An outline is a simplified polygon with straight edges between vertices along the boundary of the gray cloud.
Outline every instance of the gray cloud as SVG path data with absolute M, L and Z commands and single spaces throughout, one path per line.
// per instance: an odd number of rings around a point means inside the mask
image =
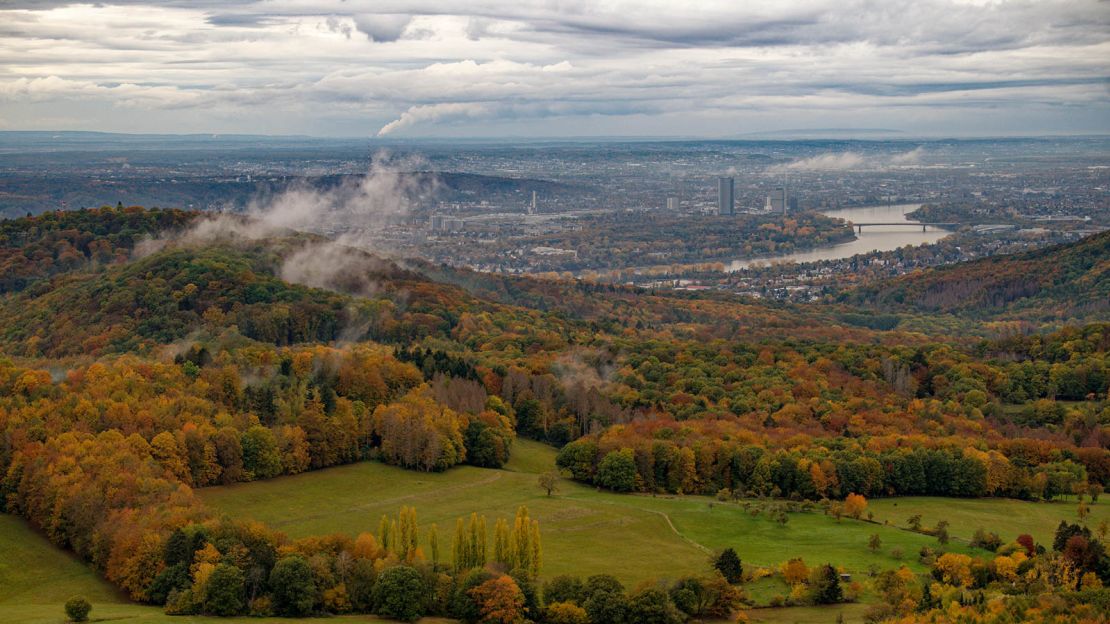
M 380 42 L 391 42 L 399 39 L 412 20 L 411 16 L 407 15 L 359 15 L 354 18 L 354 22 L 358 30 L 366 35 L 371 41 Z
M 83 129 L 273 132 L 374 135 L 535 133 L 684 134 L 726 135 L 793 127 L 880 126 L 925 133 L 1102 132 L 1110 130 L 1107 59 L 1110 55 L 1110 4 L 1096 0 L 1053 0 L 1042 2 L 981 2 L 977 0 L 811 0 L 802 2 L 706 0 L 685 6 L 664 0 L 617 0 L 600 5 L 586 0 L 475 0 L 457 5 L 427 0 L 350 0 L 114 1 L 102 5 L 13 1 L 0 5 L 0 126 L 38 129 L 49 120 L 71 119 Z

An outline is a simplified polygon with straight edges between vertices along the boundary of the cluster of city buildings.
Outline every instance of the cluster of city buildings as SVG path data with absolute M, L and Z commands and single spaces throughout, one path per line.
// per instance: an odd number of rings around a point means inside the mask
M 784 214 L 790 211 L 798 211 L 798 200 L 788 192 L 785 180 L 783 186 L 775 188 L 766 196 L 766 200 L 762 208 L 762 212 Z M 735 182 L 733 177 L 718 177 L 717 215 L 736 215 Z M 668 198 L 668 208 L 671 208 L 673 199 L 675 208 L 677 208 L 677 198 Z M 746 212 L 756 212 L 756 210 L 750 210 Z

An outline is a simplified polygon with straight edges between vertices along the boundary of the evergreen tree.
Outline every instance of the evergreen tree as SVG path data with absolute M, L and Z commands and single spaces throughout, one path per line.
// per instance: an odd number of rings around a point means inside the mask
M 735 550 L 730 547 L 722 551 L 715 559 L 713 563 L 715 569 L 719 571 L 730 584 L 741 583 L 743 576 L 742 562 Z
M 830 564 L 826 564 L 817 568 L 812 575 L 810 587 L 810 591 L 814 604 L 833 604 L 841 602 L 843 598 L 839 575 L 835 567 Z

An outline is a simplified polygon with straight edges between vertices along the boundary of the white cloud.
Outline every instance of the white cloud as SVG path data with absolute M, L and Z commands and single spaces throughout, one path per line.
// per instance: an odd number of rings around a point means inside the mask
M 902 153 L 892 155 L 889 159 L 890 163 L 898 165 L 913 165 L 920 164 L 925 153 L 924 147 L 920 146 L 912 150 Z
M 867 160 L 859 153 L 849 151 L 847 152 L 822 154 L 809 158 L 803 159 L 784 165 L 768 169 L 776 172 L 787 171 L 844 171 L 862 168 L 867 164 Z

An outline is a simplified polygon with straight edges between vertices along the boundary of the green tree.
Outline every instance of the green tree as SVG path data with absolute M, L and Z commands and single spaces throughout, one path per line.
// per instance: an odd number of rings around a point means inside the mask
M 945 520 L 940 520 L 937 524 L 933 532 L 939 543 L 943 545 L 948 543 L 950 539 L 948 529 L 949 523 Z
M 615 577 L 605 574 L 599 574 L 588 578 L 581 594 L 583 601 L 581 605 L 586 611 L 591 622 L 611 622 L 615 624 L 623 624 L 627 621 L 628 609 L 628 602 L 624 592 L 624 587 Z
M 205 612 L 219 616 L 228 616 L 241 614 L 245 608 L 244 597 L 245 578 L 242 571 L 238 567 L 225 563 L 218 565 L 212 573 L 207 583 L 203 608 Z
M 275 611 L 281 615 L 299 617 L 310 614 L 317 602 L 317 589 L 312 569 L 303 557 L 292 555 L 278 561 L 271 572 L 270 581 Z
M 591 622 L 611 624 L 624 624 L 628 621 L 628 601 L 623 593 L 604 591 L 592 594 L 584 603 L 583 607 Z
M 572 603 L 580 606 L 583 601 L 584 586 L 581 579 L 568 575 L 558 575 L 545 584 L 543 594 L 545 600 L 549 603 Z
M 636 469 L 633 450 L 628 448 L 611 451 L 601 461 L 598 466 L 595 482 L 599 485 L 617 492 L 628 492 L 634 490 L 636 482 Z
M 243 467 L 251 479 L 266 479 L 282 474 L 282 459 L 275 436 L 269 428 L 259 425 L 254 425 L 246 430 L 241 436 L 240 441 Z
M 377 573 L 372 560 L 361 558 L 355 561 L 346 584 L 348 591 L 349 599 L 354 610 L 358 612 L 372 612 L 374 596 L 373 592 Z
M 424 615 L 426 608 L 426 598 L 428 589 L 419 571 L 408 565 L 399 565 L 383 571 L 379 576 L 374 588 L 375 602 L 378 614 L 404 621 L 415 621 Z
M 682 624 L 683 619 L 681 614 L 674 604 L 668 593 L 656 588 L 651 588 L 642 591 L 633 596 L 629 601 L 628 612 L 628 621 L 640 624 Z

